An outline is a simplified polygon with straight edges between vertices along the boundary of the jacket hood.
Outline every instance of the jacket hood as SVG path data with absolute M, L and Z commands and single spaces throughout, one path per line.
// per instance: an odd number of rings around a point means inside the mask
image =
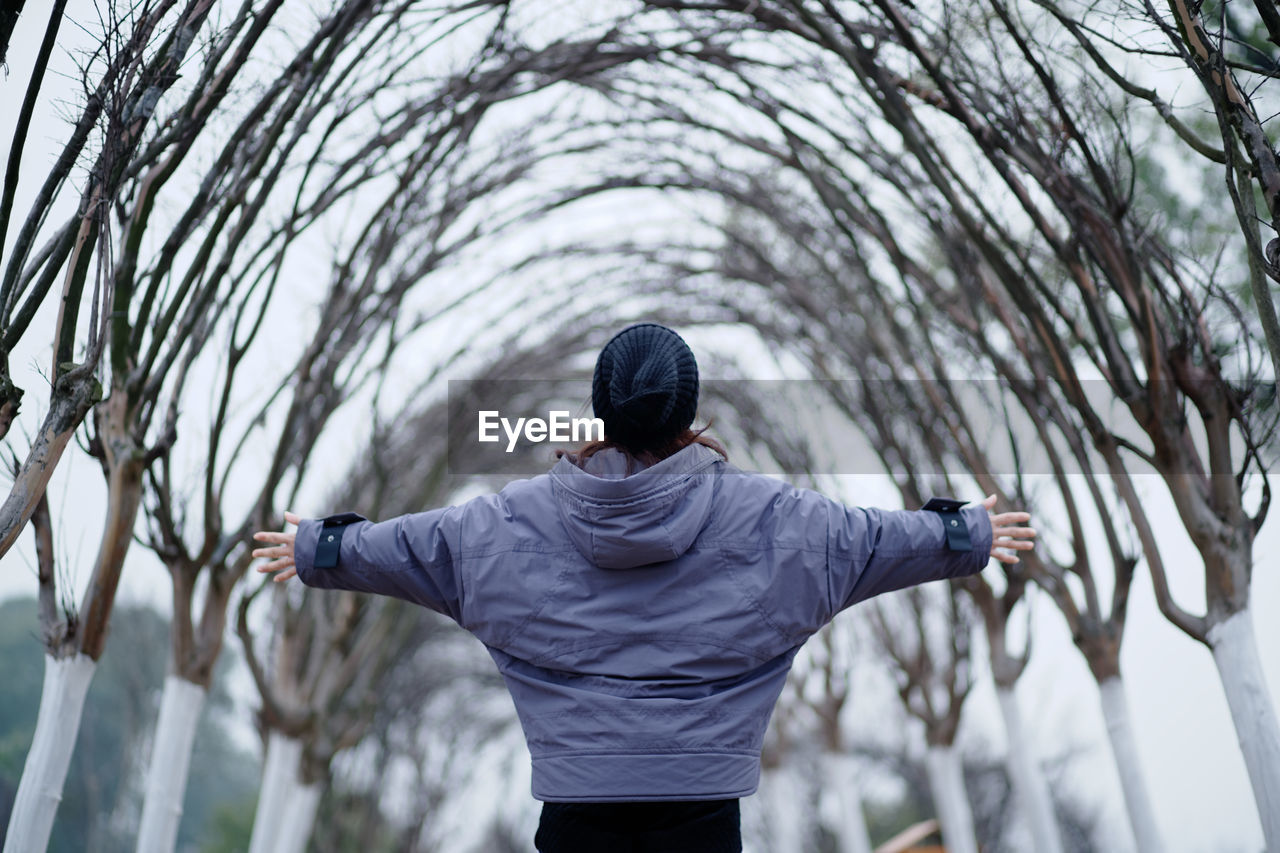
M 582 554 L 597 567 L 608 569 L 627 569 L 673 560 L 687 551 L 705 525 L 711 512 L 716 476 L 724 461 L 719 454 L 704 445 L 694 444 L 651 466 L 633 470 L 641 463 L 631 462 L 633 471 L 628 474 L 628 456 L 613 448 L 596 453 L 580 466 L 563 456 L 549 473 L 559 514 L 571 540 Z

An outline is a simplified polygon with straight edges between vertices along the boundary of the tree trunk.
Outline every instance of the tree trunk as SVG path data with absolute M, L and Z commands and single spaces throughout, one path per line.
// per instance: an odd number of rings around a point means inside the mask
M 297 786 L 303 746 L 301 741 L 273 730 L 269 734 L 256 815 L 250 842 L 249 853 L 277 853 L 281 840 L 281 832 L 284 814 L 290 803 L 291 791 Z
M 289 795 L 287 808 L 278 823 L 275 853 L 304 853 L 313 829 L 322 793 L 322 784 L 318 782 L 304 785 L 300 783 Z
M 864 814 L 857 777 L 857 769 L 849 755 L 826 753 L 823 757 L 823 769 L 824 783 L 821 801 L 825 815 L 824 822 L 836 837 L 836 850 L 840 853 L 871 853 L 872 848 Z
M 926 769 L 947 853 L 977 853 L 978 849 L 972 814 L 966 794 L 960 757 L 953 746 L 930 745 L 926 757 Z
M 1027 820 L 1036 850 L 1045 853 L 1062 853 L 1063 848 L 1050 794 L 1042 769 L 1033 754 L 1032 741 L 1027 737 L 1013 687 L 997 686 L 997 694 L 1006 731 L 1007 745 L 1007 767 L 1016 797 Z
M 91 373 L 81 367 L 57 378 L 45 418 L 29 449 L 20 471 L 14 478 L 9 494 L 0 507 L 0 557 L 12 547 L 46 489 L 52 473 L 68 443 L 92 406 L 101 396 L 101 389 Z
M 22 11 L 26 0 L 11 0 L 0 11 L 0 65 L 8 64 L 7 52 L 12 33 L 16 26 L 17 21 Z
M 785 758 L 770 774 L 767 818 L 769 828 L 770 850 L 776 853 L 805 853 L 805 834 L 803 798 L 803 787 L 795 771 L 790 764 L 791 758 Z
M 1130 719 L 1129 707 L 1121 675 L 1113 675 L 1099 682 L 1100 699 L 1127 809 L 1138 849 L 1142 853 L 1159 853 L 1165 849 L 1158 830 L 1145 782 Z
M 1212 627 L 1207 636 L 1226 696 L 1254 793 L 1268 850 L 1280 850 L 1280 727 L 1259 657 L 1251 610 L 1246 608 Z
M 121 441 L 122 448 L 109 449 L 108 503 L 104 529 L 94 570 L 81 602 L 77 639 L 80 650 L 95 660 L 100 659 L 108 637 L 110 618 L 128 550 L 132 542 L 142 493 L 141 486 L 144 467 L 133 445 Z
M 46 850 L 78 733 L 86 696 L 97 663 L 86 655 L 78 654 L 67 659 L 45 655 L 46 668 L 36 727 L 14 802 L 3 849 L 4 853 L 39 853 Z
M 174 850 L 182 812 L 196 730 L 207 694 L 205 689 L 177 675 L 169 675 L 165 682 L 147 778 L 137 846 L 138 853 L 164 853 Z

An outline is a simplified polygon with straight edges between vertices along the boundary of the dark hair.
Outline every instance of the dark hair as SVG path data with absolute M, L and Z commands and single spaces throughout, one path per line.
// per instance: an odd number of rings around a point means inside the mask
M 556 459 L 568 457 L 571 462 L 579 465 L 597 453 L 609 449 L 617 449 L 626 455 L 629 462 L 639 462 L 646 465 L 652 465 L 693 444 L 698 444 L 708 447 L 727 460 L 727 452 L 717 440 L 704 434 L 708 427 L 697 429 L 687 428 L 673 437 L 665 440 L 654 446 L 644 447 L 627 446 L 606 436 L 603 440 L 590 441 L 575 451 L 556 450 Z

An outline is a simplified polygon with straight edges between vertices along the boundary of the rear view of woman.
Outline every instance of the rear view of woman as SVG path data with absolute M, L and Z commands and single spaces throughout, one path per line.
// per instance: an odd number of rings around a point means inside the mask
M 847 507 L 820 494 L 729 466 L 719 445 L 691 429 L 699 395 L 695 356 L 675 331 L 646 322 L 622 330 L 600 352 L 593 379 L 593 409 L 605 425 L 605 439 L 560 458 L 549 472 L 461 504 L 374 523 L 350 513 L 305 521 L 287 513 L 297 533 L 261 532 L 254 538 L 272 545 L 253 551 L 281 581 L 296 574 L 308 586 L 362 591 L 399 597 L 447 615 L 485 644 L 511 692 L 532 758 L 532 794 L 545 803 L 535 842 L 541 853 L 577 851 L 740 852 L 738 799 L 757 790 L 764 732 L 793 660 L 803 643 L 843 609 L 881 592 L 980 572 L 992 556 L 1007 563 L 1033 544 L 1026 512 L 990 514 L 995 496 L 971 508 L 942 502 L 938 511 L 892 511 Z

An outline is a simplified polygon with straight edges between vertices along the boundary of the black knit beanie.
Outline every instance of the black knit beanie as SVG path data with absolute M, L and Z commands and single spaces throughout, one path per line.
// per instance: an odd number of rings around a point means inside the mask
M 595 416 L 603 420 L 607 437 L 636 452 L 652 449 L 673 438 L 691 425 L 696 414 L 699 387 L 697 365 L 692 351 L 677 333 L 659 324 L 641 323 L 622 330 L 605 345 L 598 358 L 593 377 L 592 400 Z

